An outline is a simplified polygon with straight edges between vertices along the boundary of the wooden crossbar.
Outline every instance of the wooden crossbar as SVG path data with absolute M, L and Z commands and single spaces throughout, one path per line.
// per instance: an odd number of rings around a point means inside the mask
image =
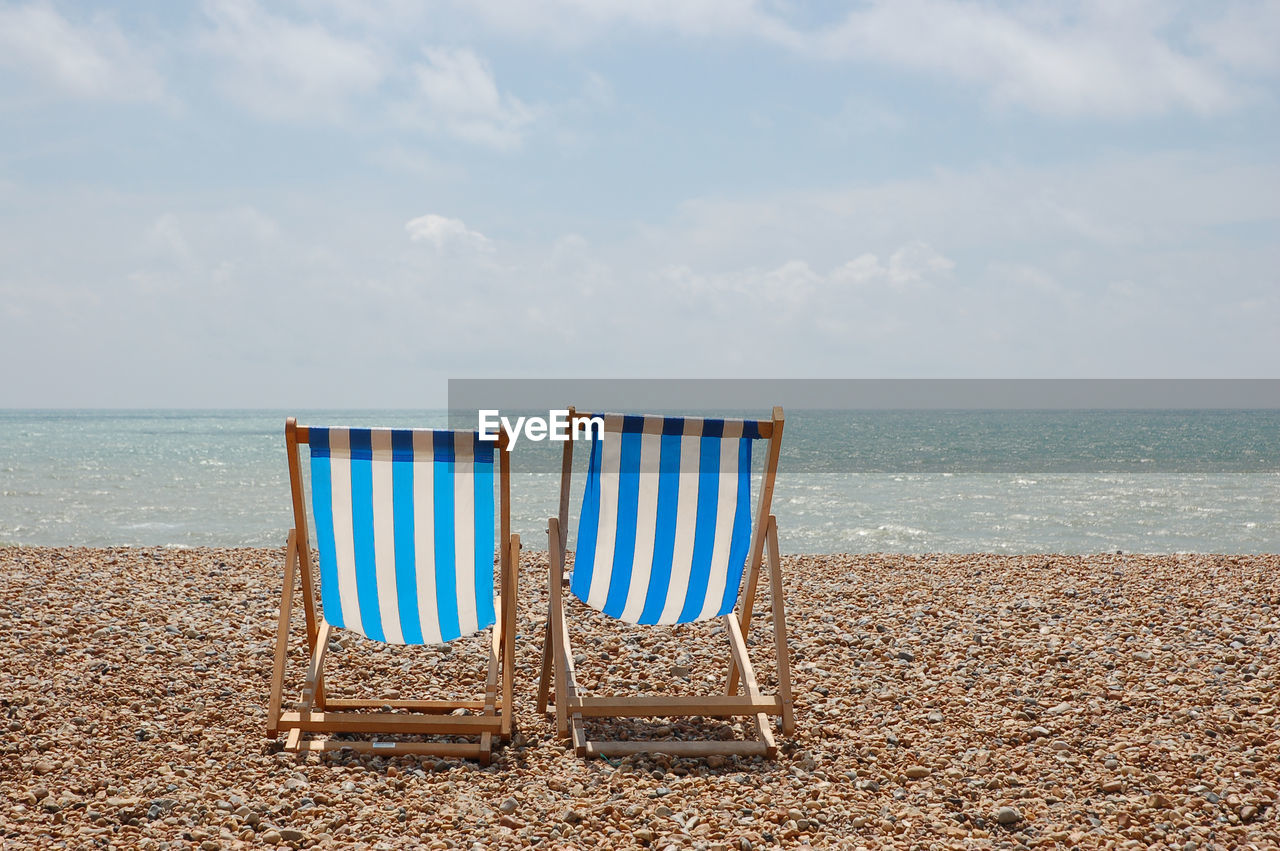
M 745 419 L 741 420 L 733 418 L 726 418 L 727 421 L 741 421 L 745 425 L 754 426 L 762 439 L 770 439 L 774 433 L 775 423 L 771 420 Z M 587 420 L 598 417 L 603 418 L 605 414 L 599 413 L 580 412 L 573 408 L 569 408 L 569 419 L 570 423 L 580 420 Z
M 458 709 L 483 710 L 488 706 L 483 699 L 463 700 L 387 700 L 365 699 L 341 699 L 329 698 L 326 704 L 327 710 L 376 710 L 384 708 L 399 709 L 423 713 L 448 713 Z M 502 710 L 502 703 L 498 702 L 493 705 L 498 710 Z
M 495 716 L 451 716 L 393 713 L 321 712 L 302 711 L 282 712 L 280 723 L 284 727 L 296 728 L 306 732 L 353 733 L 360 732 L 405 734 L 462 735 L 478 735 L 483 732 L 500 732 L 500 720 Z
M 587 717 L 632 717 L 655 716 L 685 717 L 689 716 L 730 717 L 755 714 L 763 712 L 775 715 L 781 714 L 782 706 L 780 698 L 771 696 L 765 697 L 710 695 L 607 697 L 583 696 L 570 698 L 567 702 L 567 711 Z
M 648 741 L 585 741 L 582 748 L 582 756 L 622 756 L 640 753 L 663 753 L 675 756 L 751 755 L 768 756 L 772 755 L 764 742 L 735 740 L 727 741 L 703 740 L 695 741 L 673 740 L 652 740 Z
M 301 741 L 290 750 L 321 752 L 330 752 L 346 750 L 358 753 L 385 755 L 430 755 L 485 759 L 487 752 L 483 744 L 438 742 L 400 742 L 360 740 L 309 739 Z

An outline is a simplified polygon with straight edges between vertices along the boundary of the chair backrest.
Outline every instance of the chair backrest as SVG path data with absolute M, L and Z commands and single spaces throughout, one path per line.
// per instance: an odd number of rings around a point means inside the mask
M 636 624 L 666 624 L 685 623 L 725 614 L 734 609 L 752 537 L 750 498 L 752 443 L 772 432 L 769 421 L 606 414 L 602 436 L 593 435 L 570 590 L 589 605 L 617 619 Z M 773 467 L 769 465 L 766 487 L 771 494 Z M 760 510 L 769 510 L 763 498 Z
M 494 576 L 495 535 L 494 454 L 500 445 L 469 431 L 299 427 L 298 442 L 309 444 L 312 499 L 324 618 L 330 623 L 389 644 L 440 644 L 478 631 L 495 623 Z M 509 527 L 509 482 L 504 451 L 499 504 L 504 534 Z M 301 508 L 299 477 L 295 477 L 295 515 Z M 305 530 L 305 517 L 294 517 L 299 529 Z

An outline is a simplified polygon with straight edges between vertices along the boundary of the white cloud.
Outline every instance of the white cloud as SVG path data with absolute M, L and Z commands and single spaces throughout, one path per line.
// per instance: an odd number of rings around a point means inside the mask
M 489 29 L 544 43 L 578 45 L 638 31 L 667 32 L 690 38 L 756 41 L 808 58 L 887 65 L 973 86 L 997 103 L 1051 115 L 1127 118 L 1181 111 L 1210 114 L 1236 108 L 1257 96 L 1233 71 L 1275 74 L 1280 68 L 1280 5 L 1272 0 L 1236 0 L 1224 3 L 1176 6 L 1154 0 L 1072 3 L 1035 2 L 1006 4 L 976 0 L 869 0 L 828 22 L 812 25 L 797 24 L 793 5 L 752 0 L 661 0 L 647 4 L 616 0 L 537 0 L 516 4 L 492 0 L 475 0 L 454 5 Z
M 657 270 L 655 279 L 659 287 L 667 287 L 679 301 L 719 312 L 741 310 L 752 313 L 788 317 L 816 308 L 825 312 L 840 309 L 846 295 L 871 296 L 882 294 L 912 296 L 925 293 L 950 274 L 956 263 L 921 241 L 903 244 L 882 263 L 875 253 L 864 253 L 824 274 L 817 272 L 805 260 L 793 259 L 771 268 L 751 267 L 719 272 L 695 272 L 688 264 L 675 264 Z
M 875 254 L 866 253 L 844 264 L 832 272 L 831 280 L 861 288 L 886 287 L 894 290 L 903 291 L 928 287 L 947 276 L 955 266 L 954 261 L 936 251 L 925 242 L 915 241 L 902 246 L 891 254 L 887 264 L 883 264 Z
M 193 259 L 188 241 L 177 216 L 172 213 L 165 213 L 155 220 L 145 233 L 145 244 L 159 255 L 166 256 L 183 265 L 189 265 Z
M 385 77 L 384 58 L 376 48 L 361 41 L 336 35 L 317 23 L 300 23 L 269 13 L 252 0 L 208 0 L 204 9 L 213 26 L 198 40 L 204 48 L 223 60 L 221 86 L 229 96 L 266 118 L 335 120 L 344 115 L 354 97 L 374 91 Z
M 1244 2 L 1225 6 L 1221 16 L 1205 22 L 1196 28 L 1194 34 L 1195 40 L 1206 47 L 1224 64 L 1242 71 L 1260 74 L 1275 74 L 1280 71 L 1280 3 L 1275 0 L 1248 0 Z
M 469 229 L 462 221 L 434 214 L 429 214 L 412 219 L 404 225 L 411 240 L 427 242 L 440 254 L 457 251 L 470 252 L 487 252 L 492 250 L 492 242 L 480 232 Z
M 125 37 L 111 19 L 101 14 L 82 24 L 71 22 L 46 3 L 37 2 L 28 5 L 0 7 L 0 66 L 12 66 L 65 95 L 82 98 L 124 101 L 159 101 L 165 98 L 165 85 L 143 51 Z
M 837 27 L 814 35 L 813 47 L 831 59 L 875 61 L 986 87 L 994 101 L 1050 114 L 1120 116 L 1157 114 L 1178 108 L 1207 114 L 1239 105 L 1243 95 L 1219 65 L 1179 49 L 1168 35 L 1171 24 L 1163 5 L 1140 2 L 1127 4 L 1026 4 L 1005 8 L 964 0 L 881 0 L 849 14 Z
M 500 149 L 518 147 L 526 129 L 536 116 L 534 110 L 509 94 L 500 91 L 490 68 L 484 60 L 468 49 L 436 47 L 424 50 L 425 61 L 412 66 L 418 97 L 410 108 L 409 117 L 411 121 L 464 140 Z
M 457 0 L 455 5 L 469 14 L 477 16 L 490 28 L 563 45 L 576 45 L 603 37 L 615 29 L 674 32 L 682 36 L 715 38 L 749 36 L 798 46 L 798 36 L 781 18 L 766 11 L 758 0 L 655 0 L 639 3 L 628 0 L 527 0 L 518 4 L 499 0 Z

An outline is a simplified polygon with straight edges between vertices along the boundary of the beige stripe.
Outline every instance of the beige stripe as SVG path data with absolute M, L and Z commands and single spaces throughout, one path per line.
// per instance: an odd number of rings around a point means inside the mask
M 628 593 L 624 609 L 619 619 L 636 624 L 643 612 L 652 566 L 656 530 L 657 506 L 660 475 L 661 435 L 662 417 L 648 417 L 645 422 L 644 432 L 641 438 L 635 546 Z M 656 420 L 657 430 L 652 430 L 650 426 Z
M 454 489 L 455 551 L 455 580 L 460 636 L 466 636 L 478 631 L 478 622 L 476 601 L 475 572 L 474 443 L 471 433 L 454 433 L 455 462 L 453 480 Z
M 415 567 L 419 617 L 424 644 L 441 644 L 436 588 L 434 542 L 434 457 L 433 434 L 428 431 L 415 431 L 413 435 L 413 463 Z
M 380 616 L 386 643 L 403 644 L 404 640 L 400 623 L 394 540 L 394 507 L 392 436 L 389 429 L 371 430 L 372 509 L 376 581 Z
M 685 421 L 685 432 L 681 439 L 681 457 L 677 506 L 677 519 L 670 582 L 666 600 L 659 623 L 664 624 L 676 623 L 683 608 L 688 588 L 696 530 L 702 420 L 692 418 Z
M 708 618 L 717 614 L 723 599 L 727 578 L 738 486 L 738 453 L 743 424 L 737 421 L 725 422 L 724 435 L 721 444 L 718 498 L 714 541 L 706 597 L 698 619 Z

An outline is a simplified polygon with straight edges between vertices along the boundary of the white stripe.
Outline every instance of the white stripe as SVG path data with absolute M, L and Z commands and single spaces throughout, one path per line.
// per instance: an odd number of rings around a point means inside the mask
M 378 594 L 379 609 L 385 641 L 392 644 L 403 644 L 404 640 L 400 622 L 394 541 L 394 503 L 392 437 L 390 429 L 378 429 L 371 432 L 372 463 L 372 508 L 376 582 Z
M 454 505 L 455 577 L 459 628 L 462 636 L 470 635 L 478 629 L 475 580 L 474 442 L 470 433 L 454 433 L 455 462 L 453 478 L 454 492 Z
M 352 513 L 351 464 L 348 428 L 334 428 L 329 430 L 330 442 L 330 460 L 335 556 L 342 616 L 345 627 L 364 635 L 360 612 L 356 578 Z
M 726 421 L 721 446 L 718 499 L 714 540 L 706 597 L 698 619 L 708 618 L 717 614 L 722 603 L 727 582 L 728 567 L 737 500 L 738 482 L 738 460 L 739 442 L 742 432 L 742 423 Z
M 622 416 L 617 414 L 607 414 L 605 420 L 600 471 L 600 499 L 596 547 L 587 603 L 597 609 L 603 609 L 606 602 L 613 564 L 620 489 L 619 476 L 622 436 L 620 432 L 623 422 Z
M 660 476 L 661 433 L 662 417 L 645 418 L 646 427 L 656 420 L 658 433 L 649 433 L 648 427 L 641 438 L 635 545 L 629 588 L 626 603 L 620 619 L 630 623 L 637 623 L 644 609 L 652 566 L 655 537 L 658 493 Z
M 413 483 L 416 586 L 420 622 L 424 644 L 442 644 L 438 616 L 435 571 L 434 500 L 434 451 L 432 432 L 415 430 L 413 436 Z
M 688 419 L 685 424 L 685 432 L 681 439 L 681 457 L 677 506 L 677 519 L 670 581 L 666 602 L 659 620 L 661 624 L 675 624 L 683 608 L 689 582 L 696 530 L 702 419 Z

